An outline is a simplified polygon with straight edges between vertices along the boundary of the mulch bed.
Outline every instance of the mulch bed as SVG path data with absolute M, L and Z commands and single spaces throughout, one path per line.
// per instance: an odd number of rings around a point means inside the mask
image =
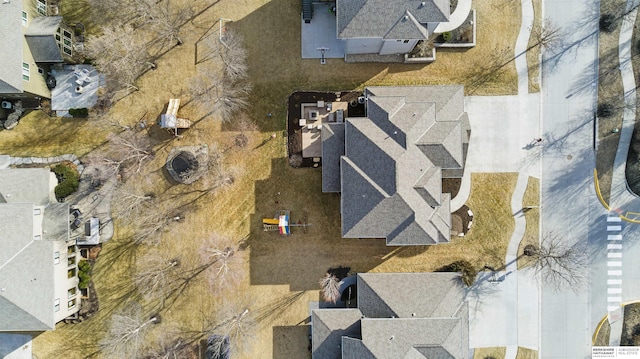
M 302 135 L 300 126 L 297 124 L 300 118 L 301 104 L 306 103 L 313 103 L 318 101 L 335 102 L 339 96 L 341 102 L 346 102 L 351 103 L 355 101 L 356 106 L 349 106 L 345 117 L 365 117 L 365 109 L 363 104 L 357 104 L 357 97 L 362 96 L 362 92 L 325 92 L 299 91 L 291 94 L 288 100 L 287 130 L 288 142 L 288 155 L 291 159 L 293 155 L 302 157 Z M 314 163 L 312 158 L 302 158 L 302 161 L 296 161 L 301 164 L 293 167 L 316 167 L 321 166 L 321 161 L 318 163 Z
M 473 217 L 468 214 L 469 208 L 468 206 L 464 205 L 459 209 L 451 214 L 451 235 L 452 239 L 458 237 L 459 233 L 467 234 L 470 229 L 468 224 L 473 221 Z

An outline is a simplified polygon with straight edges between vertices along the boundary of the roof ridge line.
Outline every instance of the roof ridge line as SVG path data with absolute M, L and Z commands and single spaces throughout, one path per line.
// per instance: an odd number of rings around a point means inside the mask
M 381 194 L 386 198 L 390 198 L 391 196 L 374 181 L 363 171 L 350 159 L 346 156 L 341 156 L 349 165 L 369 183 Z

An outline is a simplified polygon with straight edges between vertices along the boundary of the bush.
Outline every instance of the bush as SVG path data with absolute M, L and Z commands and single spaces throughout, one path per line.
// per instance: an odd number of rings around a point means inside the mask
M 612 14 L 605 14 L 600 17 L 599 23 L 599 27 L 602 31 L 610 33 L 614 31 L 617 27 L 616 19 L 614 15 Z
M 73 109 L 69 109 L 69 114 L 75 118 L 84 118 L 88 117 L 88 109 L 86 108 L 75 109 L 71 108 Z
M 78 263 L 78 275 L 79 281 L 78 288 L 82 289 L 86 289 L 91 279 L 91 274 L 92 268 L 90 264 L 86 261 L 84 260 Z
M 608 103 L 603 103 L 599 105 L 598 104 L 597 115 L 601 117 L 609 117 L 613 115 L 614 113 L 614 106 Z
M 452 35 L 451 32 L 443 32 L 442 35 L 443 39 L 445 42 L 450 40 L 452 39 Z
M 463 283 L 467 286 L 471 286 L 475 282 L 477 271 L 470 262 L 463 260 L 459 260 L 438 269 L 437 272 L 458 272 L 462 275 L 462 279 Z
M 55 173 L 59 183 L 55 188 L 55 194 L 57 199 L 61 200 L 73 193 L 78 189 L 79 185 L 79 175 L 76 169 L 71 167 L 67 164 L 60 164 L 55 166 L 52 170 Z

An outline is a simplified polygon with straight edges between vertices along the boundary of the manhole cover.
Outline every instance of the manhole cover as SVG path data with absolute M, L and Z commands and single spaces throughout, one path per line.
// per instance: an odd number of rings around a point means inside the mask
M 567 155 L 567 160 L 572 160 L 573 156 L 572 158 L 572 155 Z

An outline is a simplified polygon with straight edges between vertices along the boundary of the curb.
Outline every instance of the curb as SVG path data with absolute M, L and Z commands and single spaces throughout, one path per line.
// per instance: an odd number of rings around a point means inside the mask
M 592 337 L 592 346 L 595 345 L 595 342 L 601 328 L 605 322 L 606 320 L 607 322 L 609 314 L 606 314 L 600 321 L 597 326 Z
M 596 193 L 601 203 L 606 210 L 611 211 L 612 211 L 610 207 L 603 198 L 600 191 L 599 186 L 599 182 L 597 176 L 597 169 L 594 168 L 594 185 Z M 622 215 L 623 210 L 619 210 L 618 213 L 620 218 L 625 221 L 630 223 L 639 224 L 640 224 L 640 220 L 638 219 L 634 219 L 630 218 L 623 214 Z
M 609 206 L 605 201 L 602 196 L 599 186 L 599 183 L 597 174 L 597 170 L 598 169 L 594 168 L 594 184 L 596 193 L 601 203 L 604 207 L 606 209 L 609 211 L 611 211 L 610 207 Z
M 607 313 L 600 321 L 597 326 L 592 337 L 592 346 L 594 345 L 595 341 L 596 338 L 599 333 L 600 330 L 605 321 L 608 320 L 609 314 Z M 632 301 L 628 301 L 620 304 L 620 307 L 623 308 L 623 319 L 624 317 L 624 308 L 626 305 L 640 303 L 640 300 L 634 300 Z

